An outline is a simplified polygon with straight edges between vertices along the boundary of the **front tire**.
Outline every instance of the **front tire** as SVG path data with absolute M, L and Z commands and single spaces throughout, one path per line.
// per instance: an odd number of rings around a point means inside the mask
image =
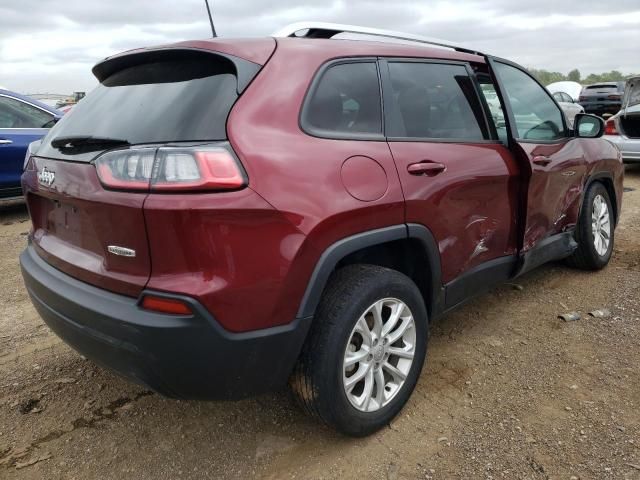
M 578 247 L 568 260 L 569 265 L 586 270 L 596 270 L 601 269 L 607 265 L 611 257 L 614 243 L 614 217 L 611 200 L 607 190 L 601 182 L 594 182 L 589 186 L 585 195 L 578 222 L 575 235 Z
M 342 268 L 333 274 L 318 307 L 312 328 L 290 383 L 293 391 L 308 412 L 330 426 L 347 435 L 362 436 L 372 433 L 389 423 L 401 410 L 410 396 L 418 380 L 424 361 L 428 336 L 427 312 L 420 292 L 412 280 L 397 271 L 372 265 L 353 265 Z

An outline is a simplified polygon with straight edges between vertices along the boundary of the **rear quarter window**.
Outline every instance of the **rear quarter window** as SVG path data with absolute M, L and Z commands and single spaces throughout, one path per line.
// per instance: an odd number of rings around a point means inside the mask
M 333 138 L 357 138 L 378 137 L 382 135 L 382 113 L 380 89 L 376 62 L 346 62 L 330 65 L 320 72 L 313 83 L 304 105 L 301 117 L 301 125 L 304 131 L 315 136 Z

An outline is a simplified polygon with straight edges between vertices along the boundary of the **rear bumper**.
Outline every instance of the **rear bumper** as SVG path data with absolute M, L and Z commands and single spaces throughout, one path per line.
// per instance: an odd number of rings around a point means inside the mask
M 611 114 L 615 114 L 619 112 L 621 108 L 621 101 L 600 100 L 602 101 L 592 100 L 587 100 L 578 103 L 584 108 L 585 113 L 601 115 L 606 113 Z
M 277 389 L 285 385 L 299 354 L 310 323 L 311 318 L 299 319 L 288 325 L 246 333 L 226 332 L 198 302 L 188 297 L 177 297 L 189 303 L 195 313 L 189 316 L 176 316 L 150 312 L 138 307 L 138 300 L 106 291 L 79 281 L 50 266 L 29 246 L 19 258 L 26 287 L 35 307 L 47 325 L 68 344 L 83 355 L 133 381 L 170 397 L 193 399 L 236 399 Z
M 615 145 L 621 153 L 624 162 L 640 162 L 640 139 L 632 139 L 622 135 L 607 135 L 603 137 Z

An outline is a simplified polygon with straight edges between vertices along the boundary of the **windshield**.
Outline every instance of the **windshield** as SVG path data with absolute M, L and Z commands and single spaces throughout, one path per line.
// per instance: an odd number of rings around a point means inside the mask
M 196 57 L 135 65 L 117 72 L 106 79 L 94 90 L 77 104 L 75 108 L 58 123 L 47 138 L 45 148 L 52 148 L 50 143 L 57 138 L 74 137 L 85 137 L 117 139 L 133 144 L 185 141 L 217 141 L 226 139 L 226 118 L 237 97 L 237 81 L 233 64 L 225 59 L 209 54 Z

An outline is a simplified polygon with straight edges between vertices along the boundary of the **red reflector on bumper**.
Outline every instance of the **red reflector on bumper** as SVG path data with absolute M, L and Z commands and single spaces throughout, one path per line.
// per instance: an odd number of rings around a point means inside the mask
M 149 310 L 165 313 L 179 315 L 190 315 L 193 313 L 190 307 L 182 301 L 168 298 L 145 295 L 141 304 L 142 308 Z

